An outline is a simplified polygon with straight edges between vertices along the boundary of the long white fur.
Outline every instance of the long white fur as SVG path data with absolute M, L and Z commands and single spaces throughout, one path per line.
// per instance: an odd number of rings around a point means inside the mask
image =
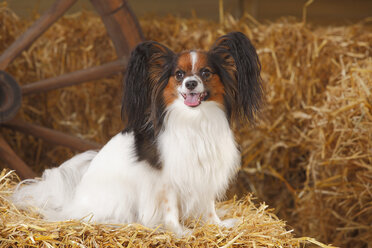
M 120 133 L 113 137 L 98 153 L 90 151 L 76 156 L 64 163 L 59 167 L 45 171 L 41 179 L 29 181 L 20 185 L 13 195 L 13 202 L 21 208 L 35 207 L 49 220 L 85 219 L 103 223 L 130 223 L 137 222 L 149 227 L 153 227 L 162 224 L 178 233 L 182 233 L 184 229 L 180 223 L 185 218 L 202 216 L 204 220 L 216 223 L 221 222 L 215 213 L 214 202 L 217 198 L 222 197 L 230 181 L 236 172 L 240 163 L 240 156 L 231 130 L 225 114 L 220 105 L 215 102 L 203 102 L 196 108 L 187 107 L 180 98 L 167 108 L 167 112 L 164 122 L 164 128 L 158 138 L 158 146 L 163 167 L 161 170 L 155 169 L 145 162 L 138 162 L 135 152 L 133 133 Z
M 52 209 L 59 210 L 64 203 L 71 201 L 72 198 L 77 185 L 81 180 L 81 178 L 88 168 L 92 159 L 96 156 L 97 152 L 93 151 L 88 151 L 77 155 L 71 159 L 66 161 L 57 168 L 49 169 L 45 170 L 41 179 L 31 179 L 25 180 L 18 185 L 13 196 L 13 200 L 20 208 L 31 206 L 41 209 Z

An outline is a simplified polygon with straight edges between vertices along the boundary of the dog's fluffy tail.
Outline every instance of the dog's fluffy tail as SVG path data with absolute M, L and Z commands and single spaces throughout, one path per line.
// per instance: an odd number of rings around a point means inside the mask
M 19 183 L 12 196 L 12 200 L 15 205 L 21 209 L 32 208 L 44 215 L 48 215 L 48 219 L 58 219 L 58 214 L 66 204 L 70 203 L 77 185 L 88 168 L 92 159 L 96 156 L 97 152 L 93 151 L 88 151 L 81 154 L 79 154 L 68 160 L 61 165 L 59 167 L 45 170 L 45 171 L 40 179 L 28 179 Z

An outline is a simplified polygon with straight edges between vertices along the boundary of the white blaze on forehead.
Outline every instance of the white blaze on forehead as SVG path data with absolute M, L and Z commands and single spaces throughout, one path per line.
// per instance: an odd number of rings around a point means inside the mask
M 197 72 L 195 70 L 195 65 L 198 58 L 197 53 L 198 52 L 192 51 L 190 53 L 192 68 L 192 73 L 193 73 Z

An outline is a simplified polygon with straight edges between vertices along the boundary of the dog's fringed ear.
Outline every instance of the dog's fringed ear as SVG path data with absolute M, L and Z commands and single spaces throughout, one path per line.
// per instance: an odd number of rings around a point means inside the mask
M 226 92 L 229 96 L 225 97 L 225 101 L 232 101 L 227 103 L 232 118 L 247 119 L 252 122 L 261 105 L 263 92 L 262 87 L 260 74 L 261 66 L 258 56 L 254 47 L 246 36 L 240 32 L 232 32 L 217 39 L 215 43 L 209 52 L 209 55 L 213 57 L 211 61 L 216 61 L 215 67 L 217 67 Z
M 132 52 L 128 64 L 123 84 L 123 88 L 124 92 L 123 96 L 121 114 L 123 120 L 125 124 L 126 130 L 139 130 L 147 128 L 150 125 L 152 125 L 150 118 L 156 114 L 151 113 L 154 109 L 152 106 L 154 101 L 157 101 L 154 92 L 157 92 L 159 87 L 164 87 L 165 82 L 170 76 L 172 68 L 170 68 L 174 57 L 174 53 L 171 50 L 157 42 L 153 41 L 147 41 L 138 45 Z

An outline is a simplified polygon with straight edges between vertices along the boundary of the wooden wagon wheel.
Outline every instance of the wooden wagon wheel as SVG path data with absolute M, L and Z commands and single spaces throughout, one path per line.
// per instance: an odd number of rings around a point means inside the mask
M 108 33 L 115 47 L 118 59 L 115 61 L 98 66 L 73 72 L 59 76 L 20 86 L 9 74 L 3 71 L 22 51 L 26 49 L 43 33 L 69 9 L 77 0 L 57 0 L 39 19 L 8 48 L 4 52 L 0 57 L 0 125 L 30 134 L 43 139 L 54 144 L 66 146 L 79 151 L 100 148 L 99 144 L 89 141 L 83 140 L 67 134 L 23 121 L 14 117 L 20 108 L 22 96 L 47 91 L 113 75 L 124 71 L 127 60 L 127 56 L 132 48 L 144 39 L 138 21 L 128 5 L 126 0 L 91 0 L 92 5 L 101 17 Z M 36 176 L 35 172 L 20 159 L 6 142 L 0 133 L 0 156 L 10 168 L 16 170 L 19 175 L 23 178 L 28 178 Z

